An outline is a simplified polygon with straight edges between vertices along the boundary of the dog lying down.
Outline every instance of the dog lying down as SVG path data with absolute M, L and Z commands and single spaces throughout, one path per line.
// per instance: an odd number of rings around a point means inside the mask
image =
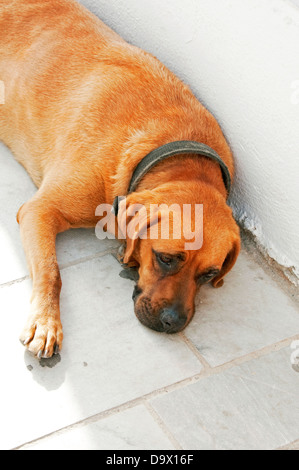
M 0 77 L 5 90 L 5 102 L 0 105 L 0 138 L 12 151 L 17 159 L 26 169 L 38 188 L 35 196 L 20 208 L 17 218 L 33 284 L 30 316 L 21 335 L 21 342 L 37 357 L 49 357 L 61 350 L 63 338 L 59 304 L 61 281 L 55 250 L 55 240 L 58 233 L 77 227 L 94 227 L 104 219 L 107 227 L 113 226 L 123 245 L 122 263 L 137 268 L 138 278 L 133 297 L 136 315 L 143 324 L 161 332 L 174 333 L 183 329 L 193 318 L 195 293 L 200 285 L 210 281 L 215 288 L 221 286 L 224 277 L 233 266 L 240 250 L 239 230 L 226 203 L 234 170 L 232 154 L 220 128 L 213 116 L 195 98 L 190 89 L 153 56 L 129 44 L 74 0 L 16 0 L 0 3 Z M 170 207 L 168 231 L 162 227 L 164 214 Z M 105 213 L 100 209 L 106 206 L 114 209 Z

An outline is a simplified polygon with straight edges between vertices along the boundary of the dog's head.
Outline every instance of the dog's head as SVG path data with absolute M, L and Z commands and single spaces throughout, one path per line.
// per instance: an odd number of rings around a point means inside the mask
M 177 184 L 175 193 L 167 185 L 154 191 L 144 191 L 131 194 L 120 205 L 119 226 L 122 231 L 126 230 L 126 244 L 122 260 L 124 264 L 137 267 L 139 276 L 133 295 L 136 316 L 145 325 L 160 332 L 174 333 L 182 330 L 190 321 L 194 314 L 194 303 L 196 292 L 201 285 L 210 282 L 215 287 L 220 287 L 223 283 L 223 279 L 233 266 L 240 251 L 240 240 L 239 229 L 232 216 L 231 210 L 226 204 L 224 197 L 214 189 L 203 185 L 199 196 L 197 184 L 191 182 L 188 186 Z

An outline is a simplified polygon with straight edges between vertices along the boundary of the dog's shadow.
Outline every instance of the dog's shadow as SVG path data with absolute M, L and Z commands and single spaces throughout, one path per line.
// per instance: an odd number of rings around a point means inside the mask
M 65 380 L 66 371 L 62 364 L 62 360 L 60 354 L 54 355 L 50 358 L 47 359 L 43 358 L 39 360 L 26 349 L 24 352 L 24 363 L 28 370 L 32 375 L 33 380 L 43 387 L 48 391 L 51 391 L 59 389 Z

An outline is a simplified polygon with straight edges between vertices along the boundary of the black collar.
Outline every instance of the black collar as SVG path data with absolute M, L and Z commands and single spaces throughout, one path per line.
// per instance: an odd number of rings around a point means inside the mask
M 219 156 L 215 150 L 204 144 L 194 141 L 176 141 L 164 145 L 154 150 L 148 154 L 139 162 L 134 171 L 130 183 L 128 193 L 129 194 L 135 191 L 142 178 L 156 165 L 167 158 L 180 154 L 196 154 L 199 156 L 203 156 L 218 163 L 220 166 L 224 183 L 227 193 L 227 197 L 229 196 L 231 185 L 231 177 L 227 166 Z M 118 211 L 118 195 L 113 202 L 113 211 L 117 217 Z

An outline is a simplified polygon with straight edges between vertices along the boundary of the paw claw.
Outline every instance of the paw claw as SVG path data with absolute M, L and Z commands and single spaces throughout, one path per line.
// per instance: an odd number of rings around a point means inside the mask
M 38 359 L 45 358 L 50 358 L 54 354 L 58 354 L 61 348 L 63 336 L 62 330 L 62 326 L 59 319 L 53 319 L 53 317 L 46 318 L 42 316 L 33 315 L 35 316 L 30 317 L 25 328 L 22 333 L 20 339 L 22 343 L 32 354 L 36 355 Z

